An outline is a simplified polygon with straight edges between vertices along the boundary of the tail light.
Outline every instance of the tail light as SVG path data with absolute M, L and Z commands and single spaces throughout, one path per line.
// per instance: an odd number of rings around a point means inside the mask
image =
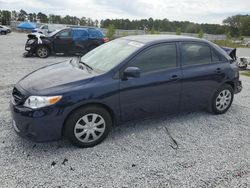
M 100 39 L 103 41 L 101 42 L 107 43 L 105 42 L 109 42 L 109 40 L 107 37 Z

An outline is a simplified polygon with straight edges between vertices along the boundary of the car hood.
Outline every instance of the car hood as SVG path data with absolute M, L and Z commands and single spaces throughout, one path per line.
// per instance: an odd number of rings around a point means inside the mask
M 97 74 L 97 73 L 93 71 L 89 71 L 85 68 L 81 69 L 75 64 L 73 64 L 70 59 L 69 61 L 59 63 L 43 67 L 29 74 L 23 78 L 18 82 L 18 85 L 28 92 L 31 95 L 49 95 L 67 91 L 71 88 L 78 87 L 84 87 L 84 85 L 93 79 Z

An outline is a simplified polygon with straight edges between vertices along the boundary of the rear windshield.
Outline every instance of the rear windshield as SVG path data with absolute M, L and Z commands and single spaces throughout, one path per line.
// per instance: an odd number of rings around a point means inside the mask
M 85 55 L 81 58 L 81 61 L 89 65 L 94 69 L 101 70 L 99 71 L 107 72 L 120 63 L 126 58 L 134 52 L 143 46 L 143 43 L 136 42 L 132 42 L 128 40 L 121 39 L 117 39 L 110 42 L 104 44 L 96 48 Z

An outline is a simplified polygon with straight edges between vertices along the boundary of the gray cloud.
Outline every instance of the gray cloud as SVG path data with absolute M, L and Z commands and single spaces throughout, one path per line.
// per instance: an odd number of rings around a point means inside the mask
M 94 19 L 119 18 L 139 19 L 152 17 L 160 19 L 167 18 L 170 20 L 186 20 L 196 22 L 217 23 L 221 23 L 224 18 L 236 14 L 241 14 L 250 13 L 250 1 L 248 0 L 197 0 L 132 0 L 134 1 L 126 0 L 56 0 L 0 0 L 0 9 L 17 10 L 23 9 L 29 12 L 43 12 L 47 14 L 59 14 L 63 16 L 67 14 L 80 17 L 84 16 L 93 18 Z

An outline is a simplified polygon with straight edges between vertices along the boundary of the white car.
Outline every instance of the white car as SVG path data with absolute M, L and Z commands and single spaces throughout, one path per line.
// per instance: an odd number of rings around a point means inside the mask
M 64 25 L 56 24 L 44 24 L 46 25 L 42 25 L 38 28 L 32 30 L 33 34 L 35 32 L 42 34 L 45 34 L 43 35 L 48 36 L 48 34 L 60 29 L 65 28 L 65 27 Z
M 5 34 L 6 36 L 6 34 L 11 32 L 11 29 L 8 27 L 1 25 L 0 26 L 0 32 L 1 34 Z

